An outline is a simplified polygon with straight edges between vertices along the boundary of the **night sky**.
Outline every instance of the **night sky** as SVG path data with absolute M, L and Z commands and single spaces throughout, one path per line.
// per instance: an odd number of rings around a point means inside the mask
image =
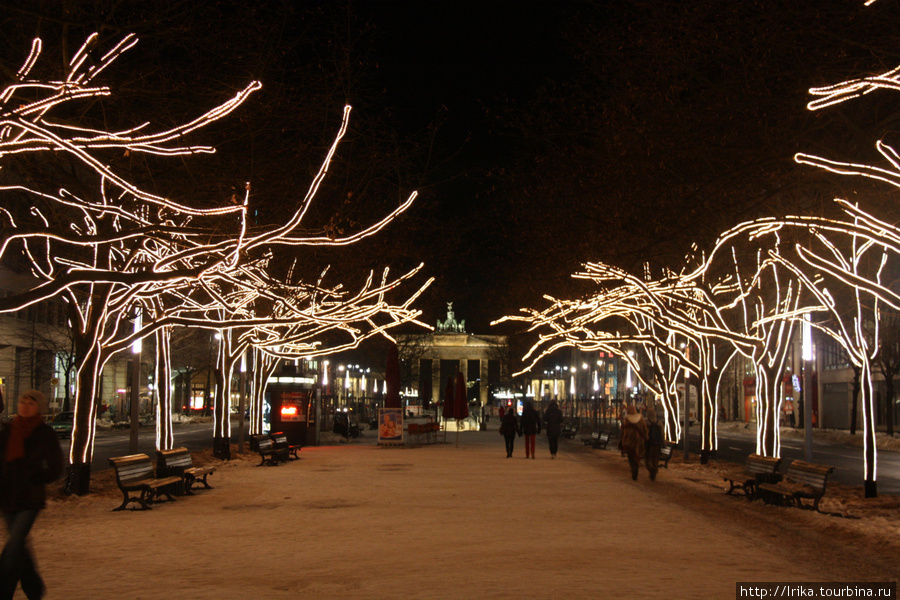
M 808 87 L 854 75 L 857 65 L 872 68 L 887 59 L 866 32 L 887 15 L 846 2 L 750 2 L 741 4 L 706 0 L 690 7 L 678 2 L 357 2 L 353 8 L 379 27 L 378 68 L 399 127 L 412 131 L 425 126 L 441 108 L 446 122 L 438 141 L 441 148 L 461 150 L 435 180 L 425 182 L 420 211 L 464 231 L 457 241 L 437 243 L 425 256 L 438 281 L 424 303 L 430 321 L 439 316 L 445 300 L 456 300 L 457 313 L 484 332 L 489 322 L 523 305 L 540 306 L 543 293 L 567 295 L 564 280 L 586 260 L 610 260 L 635 270 L 643 260 L 672 266 L 694 241 L 705 244 L 742 219 L 820 206 L 836 194 L 831 188 L 799 191 L 797 180 L 807 176 L 790 161 L 795 150 L 858 148 L 840 133 L 827 133 L 831 115 L 809 115 L 805 109 Z M 859 147 L 867 147 L 871 140 L 863 134 Z M 441 238 L 437 228 L 427 238 Z
M 143 39 L 126 71 L 109 72 L 110 82 L 135 95 L 130 110 L 166 110 L 179 118 L 258 77 L 264 90 L 226 125 L 217 146 L 236 183 L 219 183 L 225 190 L 251 178 L 263 210 L 303 188 L 335 130 L 343 101 L 354 104 L 353 127 L 332 176 L 331 198 L 347 212 L 362 208 L 357 225 L 417 188 L 421 195 L 414 208 L 374 242 L 349 251 L 349 261 L 365 268 L 426 262 L 425 274 L 438 279 L 419 304 L 428 323 L 444 317 L 445 302 L 452 301 L 471 331 L 494 333 L 488 323 L 523 306 L 542 306 L 542 294 L 571 295 L 571 275 L 584 261 L 605 260 L 633 270 L 646 260 L 656 267 L 674 266 L 692 241 L 704 244 L 741 220 L 786 211 L 823 210 L 834 195 L 856 193 L 849 183 L 799 169 L 790 159 L 797 150 L 864 157 L 879 136 L 897 128 L 894 104 L 868 99 L 858 106 L 812 115 L 805 110 L 808 88 L 900 64 L 896 46 L 897 3 L 883 0 L 867 10 L 858 0 L 755 0 L 499 1 L 240 2 L 236 0 L 148 2 L 36 2 L 26 6 L 1 0 L 4 65 L 32 34 L 100 30 L 110 39 L 133 30 Z M 310 165 L 305 169 L 279 163 L 299 157 Z M 350 175 L 345 167 L 375 155 Z M 198 176 L 192 183 L 200 188 L 210 179 Z M 343 214 L 339 226 L 355 223 Z M 331 207 L 323 200 L 323 219 Z

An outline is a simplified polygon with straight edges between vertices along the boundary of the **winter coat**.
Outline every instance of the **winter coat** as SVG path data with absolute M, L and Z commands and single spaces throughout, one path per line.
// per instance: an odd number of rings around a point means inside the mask
M 525 406 L 521 419 L 521 430 L 524 435 L 535 435 L 541 432 L 541 421 L 540 416 L 533 406 Z
M 647 447 L 662 447 L 663 443 L 663 438 L 661 426 L 658 422 L 651 422 L 647 423 L 648 431 Z
M 11 430 L 8 424 L 0 431 L 0 510 L 6 513 L 10 513 L 28 509 L 43 509 L 46 503 L 45 485 L 57 480 L 62 473 L 64 460 L 61 448 L 55 432 L 49 425 L 41 422 L 24 441 L 25 457 L 6 463 L 5 456 Z
M 544 419 L 546 427 L 546 432 L 549 437 L 557 437 L 561 435 L 563 418 L 563 415 L 557 404 L 551 404 L 546 410 L 544 414 Z
M 515 411 L 510 409 L 504 415 L 501 420 L 500 433 L 505 436 L 514 436 L 520 433 L 517 416 Z
M 637 458 L 641 458 L 645 455 L 646 442 L 649 436 L 647 424 L 645 420 L 638 414 L 628 414 L 623 421 L 621 432 L 621 439 L 620 446 L 623 451 Z

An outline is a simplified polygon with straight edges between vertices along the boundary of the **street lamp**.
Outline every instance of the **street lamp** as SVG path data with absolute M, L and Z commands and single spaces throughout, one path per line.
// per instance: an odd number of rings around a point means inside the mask
M 634 355 L 633 351 L 629 350 L 627 352 L 629 359 L 627 362 L 626 387 L 626 396 L 630 395 L 630 390 L 633 386 L 632 378 L 632 374 L 631 359 Z
M 138 440 L 140 389 L 142 339 L 138 338 L 132 345 L 132 376 L 130 421 L 130 440 L 129 447 L 131 454 L 136 454 L 138 450 Z M 138 333 L 142 327 L 142 314 L 140 308 L 137 308 L 134 320 L 134 333 Z
M 809 313 L 805 313 L 802 327 L 802 355 L 804 380 L 802 393 L 803 397 L 804 441 L 804 453 L 806 462 L 812 462 L 813 458 L 812 431 L 812 395 L 811 391 L 813 351 L 812 342 L 812 330 Z

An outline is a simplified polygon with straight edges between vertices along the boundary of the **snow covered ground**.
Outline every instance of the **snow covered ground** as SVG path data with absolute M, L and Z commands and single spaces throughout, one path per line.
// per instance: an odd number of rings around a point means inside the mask
M 520 440 L 513 459 L 506 459 L 501 437 L 495 432 L 465 432 L 443 444 L 410 448 L 377 447 L 371 436 L 351 443 L 304 448 L 300 459 L 279 467 L 255 468 L 259 458 L 248 453 L 224 464 L 205 454 L 194 455 L 195 463 L 219 464 L 210 489 L 145 512 L 110 512 L 122 499 L 109 471 L 94 473 L 91 496 L 66 498 L 57 494 L 37 521 L 31 538 L 51 599 L 299 599 L 653 598 L 734 599 L 736 582 L 807 581 L 897 581 L 900 570 L 900 497 L 862 498 L 862 490 L 830 485 L 821 509 L 841 517 L 770 506 L 726 495 L 719 472 L 730 465 L 683 463 L 678 455 L 653 483 L 643 470 L 638 481 L 630 481 L 626 462 L 616 450 L 589 450 L 578 440 L 562 442 L 559 457 L 551 461 L 544 437 L 539 436 L 538 460 L 526 460 Z

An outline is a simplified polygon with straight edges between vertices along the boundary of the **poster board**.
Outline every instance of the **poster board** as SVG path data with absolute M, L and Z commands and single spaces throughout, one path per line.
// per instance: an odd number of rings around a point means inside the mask
M 403 410 L 400 408 L 379 408 L 377 425 L 378 431 L 378 445 L 403 445 Z
M 280 419 L 282 423 L 287 422 L 306 423 L 308 419 L 309 397 L 309 392 L 304 391 L 300 392 L 283 392 L 281 396 Z

